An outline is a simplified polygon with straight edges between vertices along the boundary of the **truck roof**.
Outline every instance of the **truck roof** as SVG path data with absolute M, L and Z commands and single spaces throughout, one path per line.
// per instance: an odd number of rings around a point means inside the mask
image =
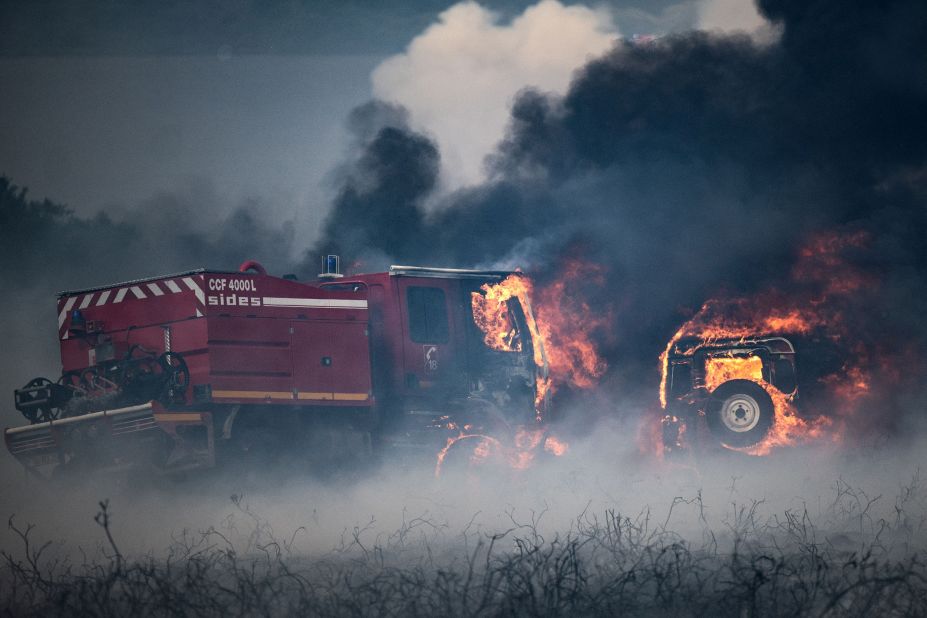
M 713 352 L 733 350 L 740 350 L 763 347 L 768 349 L 771 353 L 782 354 L 795 354 L 793 343 L 784 337 L 775 335 L 761 335 L 739 338 L 727 338 L 711 340 L 707 340 L 697 337 L 685 337 L 681 339 L 674 345 L 671 356 L 675 358 L 683 356 L 689 356 L 699 349 Z
M 389 276 L 411 276 L 427 278 L 448 278 L 452 279 L 471 278 L 504 278 L 516 271 L 464 269 L 397 265 L 391 265 L 388 272 Z M 200 268 L 186 271 L 141 278 L 91 287 L 61 291 L 56 294 L 57 298 L 78 294 L 89 293 L 119 287 L 125 287 L 170 278 L 174 278 L 202 274 L 222 274 L 237 275 L 258 274 L 233 270 Z
M 395 265 L 390 265 L 389 272 L 389 276 L 409 276 L 439 278 L 451 278 L 455 279 L 466 278 L 485 278 L 490 277 L 499 278 L 503 278 L 513 273 L 515 271 L 462 269 Z
M 243 273 L 236 271 L 200 268 L 181 272 L 147 277 L 121 282 L 79 289 L 62 291 L 57 293 L 57 298 L 76 294 L 87 293 L 119 287 L 124 287 L 169 278 L 176 278 L 200 274 L 257 274 L 255 273 Z

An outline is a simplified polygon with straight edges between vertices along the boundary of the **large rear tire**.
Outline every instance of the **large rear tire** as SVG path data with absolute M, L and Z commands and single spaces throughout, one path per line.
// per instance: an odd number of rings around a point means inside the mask
M 749 380 L 738 379 L 725 382 L 712 392 L 706 410 L 708 425 L 714 435 L 718 437 L 723 444 L 733 447 L 748 447 L 756 444 L 766 437 L 775 420 L 775 411 L 771 396 L 758 384 Z

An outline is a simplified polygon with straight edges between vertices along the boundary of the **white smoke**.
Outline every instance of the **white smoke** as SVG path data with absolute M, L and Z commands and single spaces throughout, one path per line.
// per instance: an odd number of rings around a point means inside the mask
M 484 181 L 483 161 L 503 135 L 515 95 L 524 88 L 531 87 L 550 92 L 565 93 L 574 71 L 591 58 L 610 49 L 618 35 L 609 13 L 577 5 L 565 6 L 556 0 L 541 0 L 507 23 L 500 23 L 500 16 L 473 2 L 458 3 L 440 14 L 439 19 L 411 42 L 405 52 L 387 59 L 374 70 L 372 77 L 374 94 L 379 98 L 401 104 L 409 110 L 413 126 L 428 133 L 437 141 L 442 159 L 442 184 L 446 191 Z
M 697 28 L 702 30 L 719 31 L 727 33 L 742 32 L 750 35 L 757 43 L 766 44 L 771 43 L 778 39 L 781 30 L 777 25 L 770 22 L 758 11 L 755 0 L 698 0 L 697 7 Z

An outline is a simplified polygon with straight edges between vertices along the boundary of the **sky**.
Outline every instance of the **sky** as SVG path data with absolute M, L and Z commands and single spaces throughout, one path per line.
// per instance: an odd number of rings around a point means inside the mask
M 483 181 L 483 159 L 503 136 L 515 93 L 527 86 L 563 93 L 578 66 L 609 49 L 616 36 L 679 31 L 702 25 L 753 29 L 761 19 L 747 0 L 573 4 L 516 2 L 458 3 L 423 0 L 412 2 L 160 2 L 121 3 L 12 0 L 0 4 L 0 82 L 8 87 L 0 89 L 0 172 L 35 197 L 47 197 L 87 216 L 103 210 L 116 218 L 160 194 L 193 201 L 204 192 L 231 211 L 246 202 L 258 203 L 263 217 L 290 226 L 303 243 L 294 243 L 294 252 L 312 242 L 333 199 L 338 168 L 351 144 L 347 112 L 374 96 L 406 106 L 413 126 L 436 139 L 442 154 L 441 194 Z M 206 229 L 210 221 L 193 215 L 184 224 Z

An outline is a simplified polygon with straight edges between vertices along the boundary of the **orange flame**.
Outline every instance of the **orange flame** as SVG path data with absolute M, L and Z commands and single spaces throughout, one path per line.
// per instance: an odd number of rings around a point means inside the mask
M 713 299 L 705 302 L 697 313 L 677 330 L 660 356 L 661 375 L 659 397 L 661 408 L 667 409 L 669 358 L 675 345 L 684 337 L 692 337 L 702 341 L 689 354 L 720 339 L 743 341 L 765 335 L 806 335 L 815 331 L 835 342 L 845 339 L 849 335 L 841 302 L 863 288 L 874 284 L 873 279 L 851 267 L 844 258 L 845 252 L 862 248 L 869 240 L 865 233 L 843 234 L 829 233 L 816 236 L 800 251 L 791 275 L 794 290 L 789 295 L 779 290 L 768 290 L 751 297 Z M 761 359 L 757 357 L 721 358 L 706 358 L 705 388 L 710 392 L 730 379 L 748 379 L 762 386 L 773 401 L 775 412 L 773 425 L 764 439 L 756 445 L 740 448 L 726 447 L 753 455 L 767 455 L 775 448 L 793 445 L 801 441 L 818 440 L 835 429 L 832 419 L 822 416 L 808 420 L 798 416 L 793 401 L 794 393 L 784 393 L 763 379 Z M 862 355 L 855 355 L 855 364 L 849 360 L 841 372 L 820 378 L 836 396 L 849 400 L 859 397 L 868 392 L 869 379 Z
M 550 398 L 559 387 L 566 384 L 579 388 L 593 387 L 605 372 L 607 365 L 598 353 L 589 334 L 607 326 L 610 316 L 595 313 L 571 286 L 575 281 L 600 285 L 604 278 L 601 268 L 575 260 L 568 260 L 556 279 L 545 285 L 536 287 L 531 279 L 517 271 L 498 283 L 484 285 L 470 296 L 474 322 L 483 333 L 485 344 L 491 349 L 506 352 L 523 352 L 530 337 L 532 359 L 535 366 L 535 400 L 536 422 L 541 423 Z M 532 464 L 538 452 L 546 452 L 559 457 L 568 451 L 568 444 L 536 426 L 517 428 L 510 446 L 505 446 L 494 438 L 462 432 L 456 437 L 450 439 L 439 454 L 435 474 L 439 476 L 448 451 L 463 438 L 477 439 L 476 450 L 484 450 L 490 445 L 501 451 L 507 464 L 515 470 L 524 470 Z M 513 303 L 518 303 L 525 323 L 520 325 L 512 312 Z M 480 458 L 475 454 L 469 458 L 472 465 L 480 462 Z
M 513 274 L 500 283 L 493 285 L 486 284 L 481 287 L 483 294 L 473 291 L 471 299 L 472 313 L 476 324 L 484 334 L 484 342 L 490 349 L 508 352 L 517 352 L 522 350 L 522 342 L 508 304 L 513 299 L 530 299 L 533 283 L 523 275 Z M 537 330 L 536 324 L 525 310 L 529 330 L 533 336 Z M 543 365 L 543 358 L 535 351 L 535 361 L 538 366 Z
M 756 456 L 764 456 L 770 454 L 774 449 L 794 445 L 801 441 L 803 442 L 819 440 L 825 436 L 825 430 L 832 425 L 831 419 L 824 417 L 818 417 L 812 421 L 804 420 L 798 416 L 792 402 L 792 397 L 783 393 L 772 385 L 765 382 L 759 383 L 770 396 L 773 402 L 775 413 L 773 425 L 763 440 L 753 446 L 745 447 L 732 447 L 725 445 L 729 449 Z
M 448 438 L 445 445 L 439 452 L 437 456 L 435 471 L 435 477 L 439 478 L 447 456 L 452 447 L 461 440 L 466 439 L 474 439 L 478 441 L 469 455 L 469 464 L 472 466 L 477 466 L 489 459 L 494 450 L 498 452 L 502 452 L 502 445 L 497 439 L 481 434 L 474 434 L 462 432 L 457 436 L 452 438 Z
M 762 364 L 762 359 L 756 355 L 746 357 L 714 357 L 706 359 L 705 370 L 705 386 L 708 391 L 712 391 L 725 382 L 735 379 L 746 379 L 759 383 L 763 383 Z
M 594 387 L 607 370 L 607 363 L 598 353 L 595 345 L 590 337 L 591 333 L 607 331 L 611 320 L 610 311 L 593 310 L 580 293 L 571 287 L 571 283 L 578 282 L 588 285 L 601 286 L 605 283 L 603 267 L 573 259 L 564 262 L 557 278 L 538 290 L 534 303 L 554 385 L 567 383 L 575 387 L 584 389 Z
M 514 470 L 521 471 L 529 468 L 542 448 L 546 452 L 558 457 L 563 456 L 568 450 L 567 443 L 539 428 L 528 428 L 522 427 L 517 430 L 511 445 L 507 446 L 496 438 L 482 434 L 462 432 L 455 437 L 448 438 L 444 447 L 438 454 L 434 476 L 440 478 L 447 456 L 451 449 L 463 439 L 473 439 L 475 444 L 468 454 L 468 466 L 477 467 L 486 463 L 495 455 Z
M 509 308 L 509 303 L 514 300 L 520 303 L 524 314 L 527 329 L 533 343 L 532 356 L 537 369 L 536 380 L 535 407 L 538 421 L 541 420 L 544 401 L 551 385 L 544 341 L 532 311 L 531 299 L 534 283 L 520 272 L 516 272 L 497 284 L 484 284 L 481 288 L 482 293 L 474 291 L 471 295 L 471 305 L 474 321 L 484 334 L 484 342 L 491 349 L 506 352 L 522 351 L 522 334 L 518 332 L 514 319 Z
M 830 420 L 822 416 L 810 423 L 798 417 L 792 404 L 793 394 L 786 394 L 764 380 L 762 359 L 758 356 L 738 357 L 722 357 L 706 358 L 705 369 L 705 387 L 710 393 L 727 381 L 738 379 L 750 380 L 761 386 L 769 395 L 773 403 L 774 413 L 773 425 L 766 437 L 757 444 L 749 447 L 733 447 L 724 445 L 728 448 L 756 456 L 768 455 L 774 448 L 793 444 L 800 440 L 818 439 L 822 436 L 824 428 L 830 425 Z
M 568 444 L 551 435 L 546 438 L 544 442 L 544 450 L 558 457 L 563 456 L 567 452 L 569 448 Z
M 589 388 L 595 385 L 607 368 L 607 364 L 598 353 L 589 334 L 607 326 L 610 316 L 597 314 L 578 296 L 570 292 L 570 283 L 574 281 L 600 283 L 603 278 L 601 268 L 575 260 L 568 260 L 558 278 L 542 288 L 535 289 L 534 283 L 520 272 L 510 275 L 500 283 L 483 285 L 480 292 L 472 293 L 471 304 L 475 323 L 484 334 L 484 341 L 491 349 L 509 352 L 521 351 L 523 343 L 509 309 L 509 303 L 514 300 L 521 304 L 533 346 L 533 360 L 537 368 L 535 405 L 538 421 L 542 420 L 544 404 L 560 385 L 567 384 L 580 388 Z

